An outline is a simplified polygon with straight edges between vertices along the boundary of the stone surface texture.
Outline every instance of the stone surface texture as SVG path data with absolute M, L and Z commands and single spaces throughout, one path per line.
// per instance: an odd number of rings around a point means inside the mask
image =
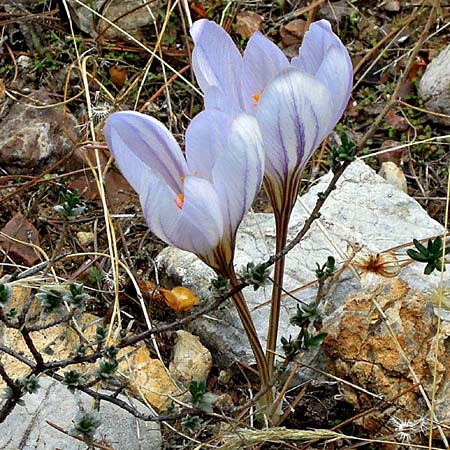
M 91 36 L 95 37 L 99 34 L 108 39 L 113 39 L 128 40 L 127 36 L 108 23 L 108 21 L 112 22 L 121 28 L 136 39 L 142 42 L 146 35 L 146 30 L 153 25 L 154 18 L 157 14 L 158 9 L 164 6 L 164 3 L 158 0 L 147 5 L 137 3 L 135 0 L 96 0 L 92 2 L 86 0 L 82 1 L 105 18 L 101 18 L 82 5 L 72 0 L 67 0 L 72 13 L 72 18 L 80 29 Z
M 206 381 L 212 366 L 212 357 L 210 351 L 201 343 L 199 338 L 184 330 L 177 331 L 177 338 L 176 343 L 173 349 L 173 357 L 169 369 L 173 378 L 181 382 L 188 387 L 191 381 Z
M 144 398 L 155 410 L 163 410 L 170 404 L 169 396 L 181 396 L 185 390 L 177 385 L 164 365 L 159 359 L 153 358 L 145 343 L 141 342 L 135 346 L 121 349 L 117 357 L 119 363 L 118 374 L 119 380 L 127 384 L 128 391 L 140 399 Z M 55 325 L 40 331 L 35 331 L 30 334 L 35 346 L 43 356 L 46 362 L 61 360 L 72 357 L 75 346 L 81 343 L 80 336 L 73 328 L 64 323 Z M 0 342 L 33 361 L 33 357 L 19 330 L 5 327 L 3 323 L 0 323 Z M 91 342 L 95 342 L 95 335 L 97 326 L 102 323 L 100 318 L 86 312 L 76 318 L 78 329 L 82 331 L 84 338 Z M 15 378 L 26 377 L 29 373 L 29 368 L 25 364 L 5 353 L 0 353 L 0 362 L 11 377 Z M 15 307 L 19 312 L 31 291 L 27 288 L 14 287 L 13 296 L 5 311 Z M 39 303 L 35 300 L 32 304 L 29 315 L 38 317 L 28 325 L 48 323 L 57 317 L 55 313 L 44 319 L 39 318 Z M 77 364 L 69 367 L 75 369 L 89 377 L 96 366 L 92 364 Z M 6 386 L 0 377 L 0 391 Z M 67 369 L 63 369 L 58 373 L 62 375 Z M 106 387 L 117 387 L 114 385 Z
M 77 135 L 75 127 L 77 123 L 74 117 L 61 106 L 46 108 L 37 108 L 19 102 L 12 105 L 6 116 L 0 119 L 0 126 L 2 131 L 0 135 L 0 160 L 2 168 L 12 174 L 36 174 L 57 161 L 74 147 L 73 141 L 69 138 L 75 139 Z M 42 91 L 35 98 L 42 104 L 53 104 L 46 92 Z
M 13 241 L 7 237 L 11 237 L 20 241 L 39 246 L 40 243 L 38 230 L 29 222 L 25 216 L 18 212 L 7 223 L 1 230 L 2 234 L 0 237 L 0 247 L 7 253 L 10 258 L 19 263 L 24 263 L 30 266 L 36 263 L 40 259 L 38 254 L 33 247 Z
M 368 410 L 372 407 L 378 405 L 380 396 L 389 404 L 388 408 L 376 408 L 369 414 L 364 415 L 358 422 L 370 432 L 374 432 L 393 415 L 399 416 L 406 420 L 413 420 L 418 417 L 428 415 L 422 396 L 414 385 L 419 380 L 430 399 L 431 397 L 436 348 L 437 373 L 436 382 L 435 413 L 442 424 L 450 424 L 450 412 L 448 408 L 448 397 L 450 389 L 450 356 L 447 351 L 450 341 L 450 323 L 446 321 L 441 322 L 439 335 L 437 335 L 437 318 L 423 293 L 408 287 L 406 283 L 394 279 L 376 293 L 352 293 L 343 306 L 325 319 L 322 330 L 328 333 L 322 347 L 327 357 L 330 372 L 363 389 L 357 390 L 342 383 L 341 390 L 344 399 L 354 406 L 357 411 Z M 392 328 L 406 358 L 401 357 L 385 323 L 374 305 L 374 300 L 379 304 Z M 411 367 L 417 378 L 412 375 Z
M 431 61 L 421 79 L 419 85 L 419 94 L 425 102 L 426 108 L 434 112 L 450 115 L 450 45 L 448 45 Z M 429 117 L 433 121 L 450 127 L 450 117 L 442 117 L 430 114 Z
M 36 394 L 28 394 L 24 397 L 25 405 L 16 407 L 8 417 L 4 423 L 0 424 L 0 448 L 6 450 L 41 450 L 48 449 L 85 450 L 88 445 L 54 428 L 48 422 L 52 423 L 68 432 L 73 428 L 73 421 L 81 408 L 86 412 L 92 411 L 93 399 L 86 394 L 78 392 L 73 394 L 64 386 L 57 382 L 45 377 L 39 377 L 41 387 Z M 100 402 L 99 416 L 101 423 L 94 436 L 94 441 L 115 450 L 157 450 L 163 447 L 159 424 L 155 422 L 143 422 L 117 406 L 107 402 Z M 119 395 L 120 399 L 133 405 L 142 413 L 149 414 L 149 409 L 136 400 L 131 400 Z
M 80 30 L 94 37 L 96 36 L 95 25 L 98 21 L 98 17 L 84 6 L 77 2 L 73 0 L 68 0 L 67 3 L 69 7 L 71 14 L 72 19 Z M 106 0 L 95 0 L 91 1 L 85 0 L 81 2 L 98 12 L 100 12 L 102 7 Z
M 372 252 L 382 252 L 410 241 L 434 236 L 442 231 L 441 225 L 430 218 L 417 202 L 387 182 L 361 161 L 355 161 L 346 171 L 322 209 L 320 221 L 316 221 L 302 242 L 287 255 L 285 278 L 285 289 L 294 292 L 294 296 L 309 303 L 315 298 L 317 287 L 301 288 L 315 280 L 316 263 L 323 264 L 329 255 L 334 255 L 339 265 L 347 259 L 346 253 L 349 246 L 363 245 Z M 236 360 L 253 361 L 246 338 L 232 303 L 225 303 L 215 314 L 215 318 L 203 318 L 194 322 L 195 331 L 225 365 Z M 274 249 L 275 231 L 273 216 L 269 214 L 250 214 L 244 220 L 238 233 L 235 263 L 238 269 L 250 261 L 259 262 L 267 259 Z M 165 248 L 158 258 L 159 267 L 170 275 L 177 284 L 183 284 L 206 298 L 211 295 L 208 289 L 213 273 L 193 255 L 173 248 Z M 270 287 L 258 290 L 246 289 L 245 293 L 259 336 L 265 345 L 268 324 Z M 308 215 L 303 205 L 310 210 L 314 207 L 318 193 L 325 190 L 331 177 L 329 173 L 317 182 L 295 207 L 290 222 L 289 238 L 292 239 L 301 228 Z M 325 315 L 331 314 L 343 305 L 349 293 L 360 290 L 359 283 L 350 271 L 345 271 L 322 304 Z M 422 288 L 438 285 L 439 275 L 423 276 L 423 265 L 413 263 L 403 268 L 400 274 L 413 287 Z M 279 337 L 293 335 L 299 330 L 290 326 L 289 319 L 295 314 L 297 303 L 293 298 L 286 296 L 282 303 Z M 405 256 L 405 248 L 398 252 L 400 257 Z

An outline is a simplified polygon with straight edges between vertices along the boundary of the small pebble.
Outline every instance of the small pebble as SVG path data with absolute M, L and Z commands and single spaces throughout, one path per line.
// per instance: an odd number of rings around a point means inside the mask
M 94 241 L 94 233 L 90 232 L 85 232 L 79 231 L 81 232 L 77 232 L 77 237 L 81 245 L 89 245 L 93 243 Z
M 389 12 L 399 12 L 401 7 L 400 1 L 396 0 L 389 0 L 385 2 L 383 6 L 384 10 L 388 11 Z

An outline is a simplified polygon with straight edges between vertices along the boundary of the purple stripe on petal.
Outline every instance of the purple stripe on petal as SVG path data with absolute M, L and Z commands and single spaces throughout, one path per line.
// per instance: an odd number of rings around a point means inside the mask
M 324 84 L 307 74 L 295 69 L 288 69 L 276 77 L 269 85 L 261 98 L 256 116 L 262 133 L 266 158 L 266 174 L 272 179 L 286 178 L 300 166 L 304 166 L 319 143 L 331 130 L 334 125 L 331 108 L 331 96 Z
M 135 175 L 136 165 L 128 163 L 131 154 L 135 161 L 140 161 L 143 166 L 149 167 L 163 177 L 173 190 L 181 192 L 182 188 L 182 178 L 187 174 L 187 165 L 179 146 L 173 136 L 160 122 L 153 118 L 136 112 L 129 111 L 114 113 L 108 118 L 104 131 L 109 149 L 118 162 L 122 172 L 139 193 L 140 187 Z

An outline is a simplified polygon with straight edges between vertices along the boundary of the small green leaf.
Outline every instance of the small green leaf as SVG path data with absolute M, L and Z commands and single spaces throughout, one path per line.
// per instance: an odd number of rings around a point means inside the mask
M 428 262 L 428 257 L 425 256 L 417 251 L 412 249 L 408 249 L 407 252 L 408 256 L 414 260 L 421 262 Z
M 415 246 L 419 251 L 421 253 L 424 255 L 428 255 L 428 251 L 426 247 L 416 239 L 413 239 L 413 242 Z
M 431 241 L 431 250 L 433 254 L 441 253 L 442 255 L 442 240 L 440 236 L 438 236 L 433 243 L 431 239 L 429 242 L 430 243 Z
M 429 262 L 426 266 L 424 270 L 424 274 L 426 275 L 430 275 L 434 270 L 435 269 L 435 265 L 434 262 Z

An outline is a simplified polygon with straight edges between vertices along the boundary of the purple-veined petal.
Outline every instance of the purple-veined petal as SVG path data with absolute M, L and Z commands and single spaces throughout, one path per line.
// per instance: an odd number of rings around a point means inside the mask
M 229 97 L 232 104 L 241 105 L 241 99 L 240 84 L 242 65 L 242 57 L 231 38 L 222 27 L 211 21 L 204 19 L 194 22 L 191 30 L 191 34 L 195 45 L 192 54 L 192 61 L 193 69 L 199 85 L 205 94 L 209 88 L 215 86 L 219 89 L 221 93 Z
M 278 47 L 271 41 L 258 32 L 255 32 L 250 39 L 244 52 L 243 57 L 243 69 L 242 78 L 243 100 L 246 111 L 251 114 L 255 114 L 258 100 L 267 85 L 273 77 L 283 70 L 289 67 L 289 61 Z
M 326 85 L 333 97 L 333 108 L 335 112 L 335 121 L 339 120 L 348 102 L 352 86 L 353 72 L 351 60 L 347 50 L 339 38 L 334 34 L 328 21 L 321 20 L 312 24 L 309 30 L 305 35 L 302 45 L 299 52 L 299 56 L 293 59 L 291 65 L 310 74 L 315 76 Z
M 323 138 L 331 131 L 335 124 L 330 106 L 332 100 L 329 92 L 323 83 L 319 81 L 312 76 L 292 68 L 283 72 L 274 79 L 269 84 L 260 100 L 256 116 L 261 130 L 266 160 L 266 174 L 276 182 L 280 184 L 294 172 L 304 167 Z
M 192 252 L 199 256 L 208 255 L 219 243 L 223 234 L 223 220 L 218 197 L 211 183 L 206 180 L 193 176 L 186 176 L 184 183 L 184 203 L 181 209 L 179 206 L 177 193 L 173 192 L 163 180 L 151 179 L 141 194 L 141 202 L 145 218 L 151 231 L 167 243 L 178 248 Z
M 174 191 L 182 192 L 182 180 L 187 172 L 187 165 L 180 148 L 173 136 L 162 123 L 153 118 L 146 115 L 131 111 L 113 113 L 108 119 L 104 129 L 104 133 L 110 150 L 117 162 L 123 174 L 137 192 L 141 193 L 142 177 L 146 167 L 151 168 L 154 172 L 159 173 Z
M 212 170 L 217 158 L 224 150 L 226 146 L 233 116 L 224 112 L 213 109 L 207 109 L 196 116 L 192 121 L 186 131 L 185 144 L 186 142 L 186 158 L 190 174 L 195 174 L 206 179 L 211 180 Z
M 260 189 L 264 173 L 264 155 L 262 147 L 262 139 L 256 119 L 252 116 L 245 114 L 240 114 L 233 121 L 230 128 L 225 151 L 219 155 L 213 168 L 213 183 L 220 200 L 224 218 L 224 235 L 232 242 L 235 236 L 236 230 L 245 214 L 250 207 Z

